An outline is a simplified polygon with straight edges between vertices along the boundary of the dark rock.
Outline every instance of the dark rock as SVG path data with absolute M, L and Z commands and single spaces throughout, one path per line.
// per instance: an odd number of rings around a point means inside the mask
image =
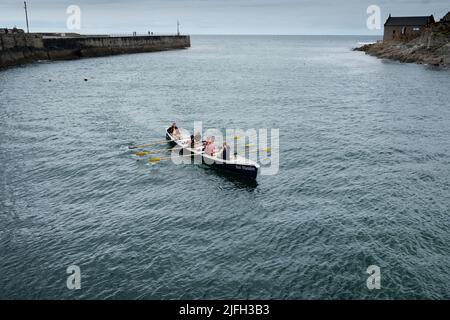
M 402 62 L 426 64 L 440 66 L 450 66 L 450 23 L 436 23 L 423 31 L 419 37 L 407 42 L 380 42 L 362 46 L 353 50 L 358 51 L 362 51 L 368 54 L 379 58 L 395 60 Z

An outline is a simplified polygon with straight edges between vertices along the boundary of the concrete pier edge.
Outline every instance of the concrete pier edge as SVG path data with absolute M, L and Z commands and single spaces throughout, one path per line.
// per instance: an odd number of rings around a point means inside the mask
M 14 34 L 0 34 L 0 68 L 14 66 L 42 60 L 59 60 L 76 59 L 88 57 L 96 57 L 121 54 L 139 53 L 189 48 L 191 44 L 189 35 L 159 36 L 82 36 L 58 37 L 45 37 L 41 34 L 33 33 L 16 33 Z

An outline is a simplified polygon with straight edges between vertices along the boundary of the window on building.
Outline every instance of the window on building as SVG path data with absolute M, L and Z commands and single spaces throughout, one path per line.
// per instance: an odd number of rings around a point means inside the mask
M 414 26 L 413 31 L 420 31 L 420 28 L 419 27 L 415 27 Z

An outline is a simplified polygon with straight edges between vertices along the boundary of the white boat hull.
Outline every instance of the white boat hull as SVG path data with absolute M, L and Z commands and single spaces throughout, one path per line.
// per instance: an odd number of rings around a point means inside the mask
M 166 131 L 166 137 L 169 142 L 174 146 L 178 146 L 182 150 L 186 150 L 191 152 L 192 156 L 201 156 L 202 160 L 202 163 L 212 167 L 216 169 L 221 170 L 235 174 L 244 177 L 252 179 L 256 179 L 258 175 L 260 165 L 255 162 L 241 157 L 235 159 L 232 155 L 230 160 L 225 160 L 218 157 L 214 157 L 206 154 L 199 150 L 190 148 L 190 144 L 188 140 L 183 139 L 179 140 L 175 138 L 170 134 Z

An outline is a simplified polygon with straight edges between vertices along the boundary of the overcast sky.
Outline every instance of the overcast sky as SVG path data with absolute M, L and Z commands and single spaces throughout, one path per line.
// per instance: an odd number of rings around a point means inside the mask
M 50 31 L 67 32 L 66 21 L 68 17 L 66 10 L 69 5 L 78 5 L 81 9 L 81 33 L 126 33 L 134 31 L 144 33 L 150 30 L 156 33 L 176 33 L 176 19 L 180 19 L 181 33 L 196 34 L 336 34 L 381 35 L 383 30 L 369 30 L 366 26 L 367 15 L 366 10 L 369 5 L 378 5 L 381 9 L 382 24 L 391 12 L 393 16 L 434 14 L 439 19 L 450 10 L 450 0 L 278 0 L 70 0 L 28 0 L 30 27 L 32 32 Z M 25 28 L 25 20 L 22 0 L 0 0 L 0 26 Z

